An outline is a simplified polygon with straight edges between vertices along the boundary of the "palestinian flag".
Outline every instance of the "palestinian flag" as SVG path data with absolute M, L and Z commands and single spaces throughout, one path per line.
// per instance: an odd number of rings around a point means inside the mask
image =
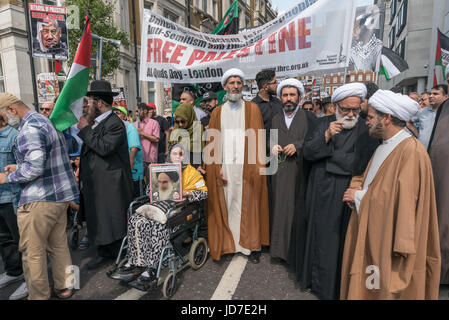
M 50 118 L 56 129 L 62 131 L 77 123 L 82 114 L 83 98 L 87 92 L 89 80 L 91 48 L 91 29 L 89 17 L 87 13 L 83 34 L 80 42 L 73 62 L 71 66 L 67 80 L 58 98 L 55 106 Z
M 439 65 L 442 67 L 442 71 L 444 80 L 447 80 L 446 71 L 447 66 L 449 62 L 449 37 L 445 36 L 438 28 L 438 34 L 437 47 L 436 54 L 435 65 Z
M 380 64 L 379 75 L 384 74 L 388 82 L 389 81 L 402 72 L 408 69 L 409 67 L 407 63 L 400 55 L 388 48 L 382 47 L 381 57 Z
M 212 34 L 222 35 L 233 34 L 237 34 L 239 29 L 238 5 L 238 0 L 234 0 L 224 17 L 214 31 L 212 31 Z
M 223 100 L 226 93 L 219 81 L 214 83 L 202 83 L 194 85 L 184 84 L 173 84 L 172 105 L 172 111 L 174 112 L 179 104 L 181 93 L 187 90 L 192 91 L 195 95 L 195 105 L 199 107 L 202 102 L 202 97 L 206 92 L 211 91 L 217 93 L 218 105 L 223 104 Z M 237 34 L 239 27 L 238 10 L 238 0 L 235 0 L 227 11 L 225 16 L 214 31 L 211 33 L 214 34 L 220 35 Z
M 55 60 L 55 74 L 59 76 L 66 76 L 66 75 L 63 69 L 62 68 L 61 64 L 59 60 Z

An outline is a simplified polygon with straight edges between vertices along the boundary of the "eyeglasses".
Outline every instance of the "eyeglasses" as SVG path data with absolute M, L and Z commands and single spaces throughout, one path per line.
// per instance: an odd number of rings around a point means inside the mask
M 304 108 L 304 110 L 308 111 L 312 111 L 314 109 L 312 108 Z
M 267 85 L 271 85 L 276 84 L 279 82 L 276 80 L 272 82 L 268 82 Z
M 178 124 L 184 124 L 188 122 L 185 120 L 175 120 L 174 122 Z
M 175 156 L 180 156 L 180 157 L 184 155 L 183 152 L 178 152 L 180 153 L 176 152 L 172 152 L 172 155 Z
M 41 111 L 52 111 L 52 109 L 50 108 L 40 108 Z
M 284 153 L 278 153 L 278 164 L 280 164 L 284 162 L 287 158 L 287 155 Z
M 339 108 L 341 112 L 342 113 L 346 114 L 351 112 L 352 110 L 353 114 L 357 114 L 360 113 L 361 109 L 361 107 L 357 108 L 351 108 L 343 107 L 337 104 L 337 105 Z

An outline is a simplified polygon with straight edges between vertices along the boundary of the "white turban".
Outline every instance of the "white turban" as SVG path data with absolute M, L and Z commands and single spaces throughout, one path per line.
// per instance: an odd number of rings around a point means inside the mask
M 292 78 L 291 78 L 283 80 L 278 86 L 277 89 L 277 95 L 280 99 L 282 90 L 285 86 L 292 86 L 297 88 L 301 97 L 304 96 L 305 90 L 303 84 L 299 80 Z
M 240 77 L 244 82 L 244 74 L 242 70 L 235 68 L 231 68 L 233 69 L 230 69 L 224 73 L 221 79 L 221 83 L 223 87 L 224 87 L 228 79 L 233 76 L 237 76 Z
M 364 83 L 350 83 L 342 86 L 335 90 L 332 95 L 331 100 L 332 103 L 338 102 L 346 98 L 351 97 L 360 97 L 362 100 L 366 98 L 367 93 L 367 89 Z
M 418 112 L 419 108 L 419 103 L 405 95 L 387 90 L 378 90 L 368 101 L 369 105 L 378 111 L 383 112 L 381 113 L 389 114 L 399 119 L 404 121 L 408 121 Z

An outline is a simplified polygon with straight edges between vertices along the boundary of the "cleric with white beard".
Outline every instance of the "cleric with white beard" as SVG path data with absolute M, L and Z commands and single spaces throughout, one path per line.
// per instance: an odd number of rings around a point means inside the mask
M 306 204 L 308 221 L 303 273 L 300 283 L 303 289 L 310 289 L 321 299 L 339 299 L 340 261 L 350 212 L 350 208 L 342 201 L 344 193 L 349 185 L 352 177 L 352 171 L 358 149 L 357 138 L 363 134 L 367 133 L 368 129 L 364 121 L 358 121 L 362 103 L 367 93 L 366 85 L 359 83 L 350 83 L 339 88 L 333 93 L 331 101 L 336 107 L 336 114 L 321 118 L 320 122 L 304 142 L 303 153 L 304 157 L 312 166 L 310 172 L 306 195 Z

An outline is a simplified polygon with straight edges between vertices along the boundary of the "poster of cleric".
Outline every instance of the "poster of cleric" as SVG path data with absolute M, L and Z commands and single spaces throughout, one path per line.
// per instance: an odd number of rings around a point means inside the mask
M 168 164 L 151 164 L 149 168 L 150 172 L 151 179 L 150 188 L 150 202 L 152 203 L 165 200 L 182 201 L 182 172 L 180 164 L 166 163 Z
M 68 39 L 68 35 L 66 23 L 66 8 L 48 5 L 36 4 L 29 4 L 30 20 L 32 39 L 32 56 L 36 58 L 41 58 L 61 60 L 67 60 L 69 54 Z

